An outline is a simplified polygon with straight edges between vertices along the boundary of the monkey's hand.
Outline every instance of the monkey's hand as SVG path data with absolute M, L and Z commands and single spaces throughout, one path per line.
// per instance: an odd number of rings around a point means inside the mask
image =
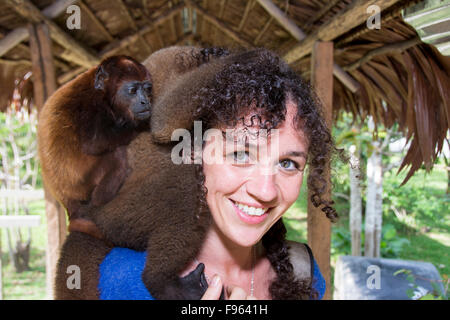
M 187 275 L 183 277 L 175 279 L 174 281 L 169 281 L 165 282 L 164 288 L 160 288 L 160 290 L 150 290 L 152 295 L 157 299 L 178 300 L 200 300 L 203 296 L 208 286 L 204 272 L 205 267 L 203 263 L 199 263 L 195 270 L 192 271 Z M 222 292 L 221 297 L 222 301 L 224 298 L 224 292 Z M 152 286 L 150 285 L 147 287 L 152 288 Z M 154 292 L 157 291 L 158 293 Z
M 202 297 L 208 286 L 204 272 L 205 267 L 203 263 L 199 263 L 195 270 L 194 270 L 187 275 L 183 277 L 178 279 L 179 287 L 183 296 L 183 299 L 192 300 L 198 300 Z
M 200 300 L 208 286 L 204 273 L 204 264 L 200 263 L 194 270 L 184 277 L 164 281 L 163 287 L 157 287 L 155 282 L 147 286 L 150 290 L 151 294 L 157 299 L 168 300 Z

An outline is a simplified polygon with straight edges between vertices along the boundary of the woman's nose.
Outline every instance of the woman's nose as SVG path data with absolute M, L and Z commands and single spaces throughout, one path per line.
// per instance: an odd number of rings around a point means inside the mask
M 278 192 L 275 179 L 276 175 L 270 172 L 259 170 L 254 170 L 256 171 L 251 177 L 247 183 L 247 192 L 251 195 L 257 200 L 267 203 L 272 202 L 277 199 Z

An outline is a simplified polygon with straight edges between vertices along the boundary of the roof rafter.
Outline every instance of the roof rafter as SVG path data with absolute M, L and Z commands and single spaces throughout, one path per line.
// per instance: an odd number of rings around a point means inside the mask
M 137 41 L 139 37 L 144 35 L 152 31 L 159 25 L 163 23 L 168 19 L 172 18 L 176 14 L 186 6 L 182 3 L 181 3 L 167 10 L 167 9 L 156 15 L 157 17 L 156 19 L 148 21 L 148 25 L 140 29 L 135 33 L 117 41 L 109 44 L 99 53 L 102 58 L 113 55 L 127 46 Z
M 31 23 L 40 23 L 44 22 L 48 25 L 52 39 L 71 52 L 72 61 L 80 65 L 88 67 L 94 66 L 100 62 L 100 59 L 93 53 L 75 40 L 61 29 L 58 25 L 48 18 L 43 15 L 43 13 L 28 0 L 4 0 L 9 6 L 25 19 Z
M 236 32 L 226 25 L 226 23 L 222 21 L 207 11 L 191 0 L 185 0 L 185 4 L 195 9 L 198 13 L 202 15 L 203 19 L 207 21 L 212 24 L 223 32 L 228 36 L 241 45 L 248 48 L 254 46 L 250 42 L 243 38 Z
M 108 32 L 104 26 L 97 17 L 92 11 L 84 2 L 80 0 L 78 4 L 80 6 L 82 10 L 86 12 L 90 19 L 92 20 L 96 27 L 104 36 L 108 41 L 114 41 L 114 37 Z
M 249 14 L 251 10 L 254 6 L 256 2 L 254 1 L 256 0 L 248 0 L 247 5 L 246 5 L 244 13 L 239 25 L 238 30 L 239 31 L 241 31 L 243 28 L 247 20 Z
M 24 41 L 28 39 L 29 35 L 27 27 L 21 27 L 15 29 L 7 34 L 5 37 L 0 40 L 0 57 L 7 53 L 19 44 Z M 65 11 L 68 6 L 73 4 L 79 0 L 60 0 L 42 10 L 42 14 L 46 17 L 50 19 L 55 18 Z
M 319 40 L 327 41 L 331 41 L 353 28 L 358 26 L 365 22 L 369 16 L 368 15 L 366 10 L 371 5 L 375 5 L 379 6 L 381 11 L 385 10 L 402 0 L 354 0 L 349 6 L 348 8 L 320 27 L 316 31 L 309 35 L 298 44 L 293 47 L 283 58 L 290 64 L 311 53 L 314 43 Z
M 307 35 L 288 17 L 270 0 L 257 0 L 259 4 L 285 28 L 296 40 L 301 41 L 307 37 Z M 333 74 L 350 90 L 354 93 L 358 91 L 360 87 L 360 85 L 352 76 L 347 73 L 338 65 L 334 62 L 333 69 Z
M 143 36 L 151 31 L 159 25 L 174 16 L 181 10 L 186 6 L 182 3 L 179 4 L 169 9 L 161 10 L 161 12 L 155 15 L 159 18 L 149 20 L 149 24 L 141 29 L 135 33 L 124 38 L 111 43 L 104 48 L 99 54 L 100 58 L 105 58 L 114 55 L 121 50 L 139 40 L 139 36 Z M 64 83 L 70 80 L 79 74 L 86 70 L 84 66 L 71 70 L 59 76 L 57 80 L 60 84 Z
M 344 70 L 352 71 L 358 68 L 362 65 L 373 59 L 374 57 L 390 53 L 400 53 L 409 48 L 413 46 L 417 45 L 421 43 L 421 39 L 418 37 L 417 37 L 401 42 L 397 42 L 380 47 L 367 52 L 363 57 L 352 63 L 348 65 L 343 67 Z
M 128 23 L 132 28 L 133 30 L 137 32 L 139 30 L 135 22 L 132 17 L 130 12 L 123 2 L 122 0 L 116 0 L 121 10 L 121 11 L 128 22 Z M 138 32 L 138 38 L 145 48 L 149 53 L 149 55 L 153 51 L 151 47 L 142 37 Z

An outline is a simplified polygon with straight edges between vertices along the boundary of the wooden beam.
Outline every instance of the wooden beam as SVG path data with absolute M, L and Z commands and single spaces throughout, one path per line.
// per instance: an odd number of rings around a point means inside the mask
M 159 25 L 163 23 L 168 19 L 170 19 L 174 16 L 185 7 L 184 3 L 181 3 L 167 10 L 165 10 L 158 14 L 156 19 L 148 21 L 148 25 L 142 28 L 135 33 L 115 42 L 108 45 L 101 51 L 99 55 L 103 58 L 113 55 L 127 46 L 132 44 L 138 40 L 140 36 L 143 36 L 148 33 L 152 31 Z
M 169 18 L 169 23 L 172 35 L 173 34 L 176 42 L 177 40 L 178 42 L 178 36 L 175 21 L 175 16 L 173 16 L 170 20 Z M 173 5 L 173 1 L 169 1 L 168 5 L 170 9 L 171 8 L 172 8 L 174 4 Z
M 219 18 L 222 19 L 225 9 L 225 7 L 227 0 L 221 0 L 220 3 Z
M 222 21 L 211 14 L 191 0 L 185 0 L 185 3 L 195 9 L 198 13 L 202 15 L 203 19 L 207 21 L 219 29 L 236 42 L 244 47 L 248 48 L 253 47 L 252 43 L 251 43 L 243 38 L 236 32 L 230 28 Z
M 207 32 L 207 25 L 201 15 L 197 15 L 197 20 L 199 16 L 200 17 L 202 22 L 201 24 L 201 28 L 198 33 L 201 37 Z M 203 0 L 202 2 L 202 6 L 203 8 L 207 8 L 208 6 L 208 0 Z M 203 38 L 205 38 L 204 36 Z
M 223 15 L 224 14 L 227 0 L 220 0 L 220 4 L 219 11 L 217 15 L 217 19 L 220 21 L 222 21 Z M 221 32 L 221 28 L 220 30 L 216 25 L 216 28 L 213 28 L 211 31 L 210 30 L 212 39 L 214 40 L 219 38 L 219 32 L 218 34 L 219 29 Z
M 160 44 L 160 47 L 163 48 L 165 47 L 165 44 L 163 39 L 159 30 L 159 26 L 156 26 L 154 29 L 155 34 Z
M 256 38 L 254 39 L 253 44 L 256 46 L 259 41 L 260 41 L 262 37 L 268 29 L 269 28 L 271 24 L 275 17 L 271 16 L 270 17 L 265 24 L 261 30 L 258 34 Z
M 24 199 L 27 201 L 33 201 L 40 200 L 44 199 L 44 193 L 42 189 L 32 190 L 25 190 L 5 189 L 1 189 L 0 192 L 0 198 L 7 198 L 12 199 L 16 198 L 20 199 Z
M 58 77 L 57 80 L 58 84 L 61 85 L 69 81 L 74 78 L 78 75 L 87 70 L 85 67 L 78 67 L 67 72 Z
M 320 27 L 313 34 L 309 35 L 298 44 L 291 49 L 283 58 L 289 63 L 293 63 L 303 57 L 311 53 L 314 43 L 319 40 L 326 41 L 330 41 L 338 37 L 353 28 L 365 22 L 369 17 L 366 10 L 371 5 L 379 5 L 381 12 L 392 6 L 402 0 L 354 0 L 348 7 L 348 8 Z
M 257 0 L 260 5 L 282 26 L 297 40 L 301 40 L 305 38 L 306 34 L 290 19 L 286 16 L 284 12 L 280 9 L 270 0 Z
M 326 291 L 323 299 L 331 299 L 331 275 L 330 260 L 331 238 L 331 223 L 319 206 L 317 209 L 311 202 L 312 190 L 308 190 L 307 236 L 309 245 L 312 251 L 326 282 Z M 315 89 L 322 103 L 325 121 L 331 133 L 332 120 L 333 92 L 333 42 L 318 42 L 314 45 L 311 63 L 311 83 Z M 327 188 L 324 194 L 320 195 L 322 199 L 331 199 L 331 189 L 330 160 L 329 158 L 323 175 L 327 184 Z
M 44 23 L 39 23 L 35 24 L 29 24 L 28 27 L 30 38 L 29 40 L 30 44 L 32 66 L 34 97 L 33 99 L 38 111 L 40 111 L 48 97 L 56 90 L 57 86 L 56 87 L 55 72 L 53 62 L 53 57 L 51 47 L 51 42 L 47 25 Z
M 256 2 L 254 1 L 256 0 L 249 0 L 247 3 L 244 13 L 239 25 L 238 30 L 239 31 L 241 31 L 243 28 L 248 18 L 249 14 L 251 10 L 254 6 Z
M 172 19 L 177 13 L 185 7 L 184 3 L 181 3 L 175 6 L 174 6 L 168 10 L 161 10 L 161 12 L 156 14 L 157 18 L 153 20 L 149 20 L 148 25 L 142 28 L 137 32 L 122 39 L 116 41 L 107 45 L 99 54 L 102 59 L 116 54 L 121 50 L 139 40 L 139 36 L 143 36 L 151 31 L 159 25 L 163 23 L 168 19 Z M 87 68 L 82 66 L 65 73 L 58 78 L 58 83 L 61 84 L 65 83 L 69 81 L 89 68 Z
M 392 53 L 400 53 L 409 48 L 417 45 L 423 42 L 421 40 L 419 37 L 417 37 L 401 42 L 389 44 L 369 51 L 361 58 L 354 62 L 348 65 L 343 67 L 344 70 L 349 71 L 355 70 L 375 57 L 381 55 Z
M 308 29 L 318 20 L 325 14 L 334 7 L 340 2 L 343 0 L 331 0 L 325 5 L 315 14 L 309 19 L 308 20 L 305 25 L 305 29 Z
M 306 34 L 280 9 L 270 0 L 257 0 L 260 5 L 276 20 L 277 20 L 279 24 L 285 28 L 296 40 L 301 41 L 306 38 Z M 340 67 L 335 63 L 333 67 L 333 72 L 336 77 L 350 90 L 354 93 L 358 91 L 360 87 L 360 85 L 352 76 L 348 74 Z
M 401 16 L 403 9 L 412 6 L 424 0 L 405 0 L 397 3 L 391 7 L 390 7 L 382 13 L 382 23 L 385 24 L 389 23 L 392 20 L 400 16 Z M 339 40 L 337 43 L 335 40 L 335 49 L 342 48 L 345 44 L 353 41 L 354 40 L 363 36 L 367 33 L 373 31 L 366 27 L 368 26 L 364 23 L 357 27 L 352 29 L 341 36 L 339 36 Z
M 31 61 L 23 59 L 15 60 L 4 59 L 0 59 L 0 64 L 7 65 L 15 66 L 20 65 L 27 65 L 31 66 Z
M 104 23 L 101 23 L 97 17 L 87 5 L 82 1 L 80 1 L 78 5 L 79 5 L 82 10 L 87 14 L 96 27 L 102 34 L 107 40 L 109 42 L 111 42 L 115 40 L 114 38 L 108 31 L 103 24 Z
M 0 57 L 2 56 L 22 42 L 28 39 L 28 29 L 25 27 L 21 27 L 13 30 L 0 40 Z M 65 11 L 68 6 L 78 1 L 79 0 L 60 0 L 45 8 L 42 12 L 44 16 L 50 19 L 54 19 L 55 18 Z
M 100 59 L 66 33 L 57 25 L 52 21 L 44 16 L 42 12 L 37 8 L 28 0 L 4 0 L 7 4 L 25 19 L 32 23 L 39 23 L 44 22 L 48 25 L 52 39 L 59 43 L 60 45 L 74 53 L 74 58 L 73 62 L 88 67 L 96 65 L 100 62 Z
M 0 57 L 4 55 L 23 41 L 27 39 L 29 35 L 28 32 L 27 28 L 23 27 L 14 30 L 10 32 L 4 37 L 0 40 Z
M 0 228 L 21 227 L 36 227 L 40 225 L 40 216 L 38 215 L 25 215 L 21 216 L 0 216 Z
M 128 26 L 129 24 L 131 26 L 133 30 L 137 32 L 139 30 L 128 9 L 125 5 L 122 0 L 116 0 L 121 10 L 120 11 L 128 22 Z M 152 49 L 149 45 L 142 37 L 139 33 L 138 38 L 140 41 L 144 46 L 148 53 L 149 54 L 151 54 L 153 50 Z

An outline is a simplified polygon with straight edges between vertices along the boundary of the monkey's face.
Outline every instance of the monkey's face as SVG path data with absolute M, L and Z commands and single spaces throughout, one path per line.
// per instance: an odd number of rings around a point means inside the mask
M 133 80 L 122 82 L 118 88 L 113 102 L 120 110 L 116 111 L 128 113 L 129 117 L 136 122 L 144 121 L 149 119 L 151 114 L 152 92 L 152 83 L 148 80 L 142 81 Z
M 151 115 L 152 91 L 152 81 L 151 76 L 146 68 L 141 64 L 132 58 L 125 56 L 113 56 L 104 60 L 97 68 L 95 72 L 94 83 L 94 88 L 100 92 L 103 96 L 118 125 L 138 125 L 138 123 L 149 119 Z

